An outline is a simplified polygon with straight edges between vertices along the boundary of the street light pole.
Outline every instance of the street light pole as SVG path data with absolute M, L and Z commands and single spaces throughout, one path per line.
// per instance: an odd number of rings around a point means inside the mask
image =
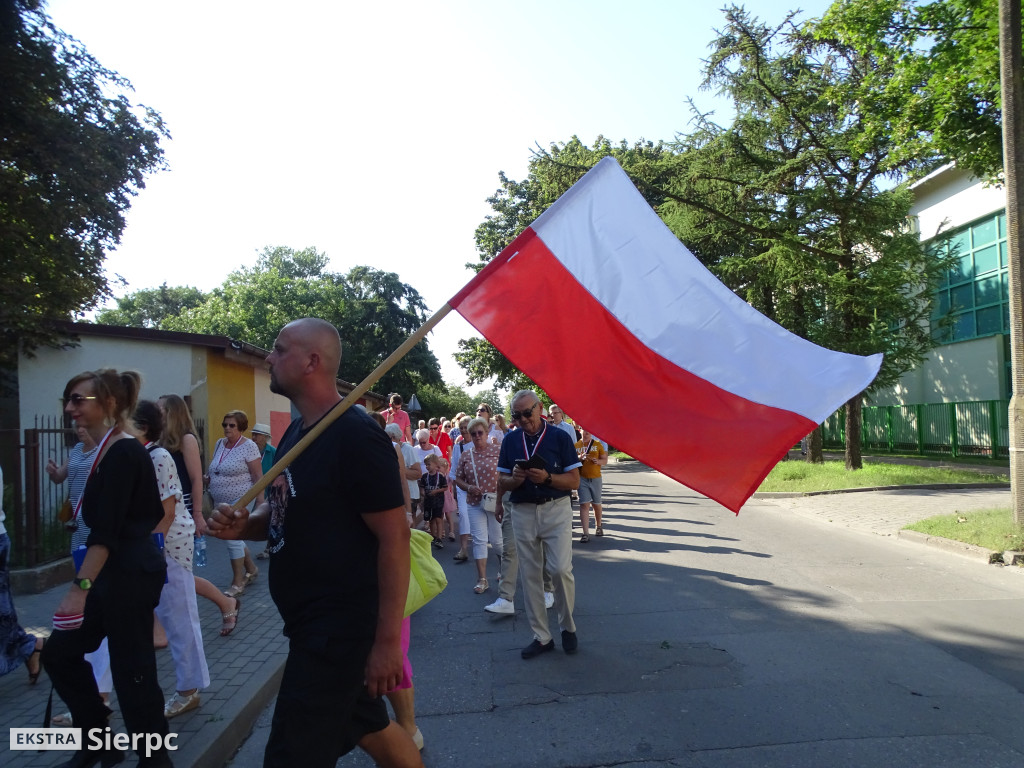
M 1011 370 L 1012 393 L 1008 413 L 1011 490 L 1014 521 L 1017 527 L 1024 527 L 1024 263 L 1021 252 L 1022 226 L 1018 182 L 1024 169 L 1024 142 L 1019 140 L 1019 132 L 1024 126 L 1024 68 L 1022 61 L 1021 0 L 999 0 L 999 31 L 1004 171 L 1007 204 L 1006 209 L 1008 258 Z

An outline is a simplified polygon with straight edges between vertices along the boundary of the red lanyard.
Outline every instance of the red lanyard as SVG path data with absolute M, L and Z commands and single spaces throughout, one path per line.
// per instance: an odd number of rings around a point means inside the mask
M 221 445 L 220 457 L 217 463 L 217 468 L 218 470 L 226 456 L 239 445 L 242 440 L 247 439 L 241 436 L 231 448 L 227 448 L 226 440 Z
M 546 422 L 545 422 L 540 436 L 532 451 L 528 451 L 526 440 L 525 430 L 524 429 L 522 437 L 524 449 L 524 454 L 528 460 L 535 454 L 546 434 L 548 426 Z

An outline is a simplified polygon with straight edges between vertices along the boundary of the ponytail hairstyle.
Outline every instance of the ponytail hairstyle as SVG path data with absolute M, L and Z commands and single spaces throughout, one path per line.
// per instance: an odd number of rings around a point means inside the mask
M 136 406 L 141 388 L 141 375 L 134 371 L 119 372 L 113 369 L 101 369 L 94 371 L 84 372 L 70 379 L 64 392 L 68 392 L 83 381 L 90 381 L 99 404 L 105 415 L 104 424 L 108 427 L 116 427 L 125 428 L 128 424 Z

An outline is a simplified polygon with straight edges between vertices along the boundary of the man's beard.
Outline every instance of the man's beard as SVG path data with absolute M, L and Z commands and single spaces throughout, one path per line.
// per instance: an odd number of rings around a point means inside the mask
M 281 395 L 290 398 L 290 395 L 286 389 L 279 384 L 273 372 L 271 372 L 269 389 L 272 393 Z

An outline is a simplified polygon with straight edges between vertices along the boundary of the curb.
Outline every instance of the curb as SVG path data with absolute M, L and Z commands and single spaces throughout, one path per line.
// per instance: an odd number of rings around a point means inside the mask
M 751 498 L 779 499 L 786 498 L 796 498 L 849 493 L 907 490 L 934 490 L 939 491 L 985 489 L 1003 489 L 1010 490 L 1010 483 L 961 483 L 910 485 L 881 486 L 802 492 L 755 492 Z
M 934 548 L 987 564 L 992 564 L 993 556 L 1002 554 L 978 546 L 910 530 L 901 530 L 897 532 L 897 537 L 902 540 Z
M 277 694 L 284 671 L 285 661 L 283 656 L 276 666 L 262 665 L 246 683 L 240 687 L 234 695 L 241 703 L 231 714 L 224 717 L 218 728 L 203 728 L 197 736 L 190 737 L 189 746 L 196 749 L 181 750 L 174 755 L 181 763 L 197 768 L 222 768 L 233 756 L 249 736 L 261 713 Z

